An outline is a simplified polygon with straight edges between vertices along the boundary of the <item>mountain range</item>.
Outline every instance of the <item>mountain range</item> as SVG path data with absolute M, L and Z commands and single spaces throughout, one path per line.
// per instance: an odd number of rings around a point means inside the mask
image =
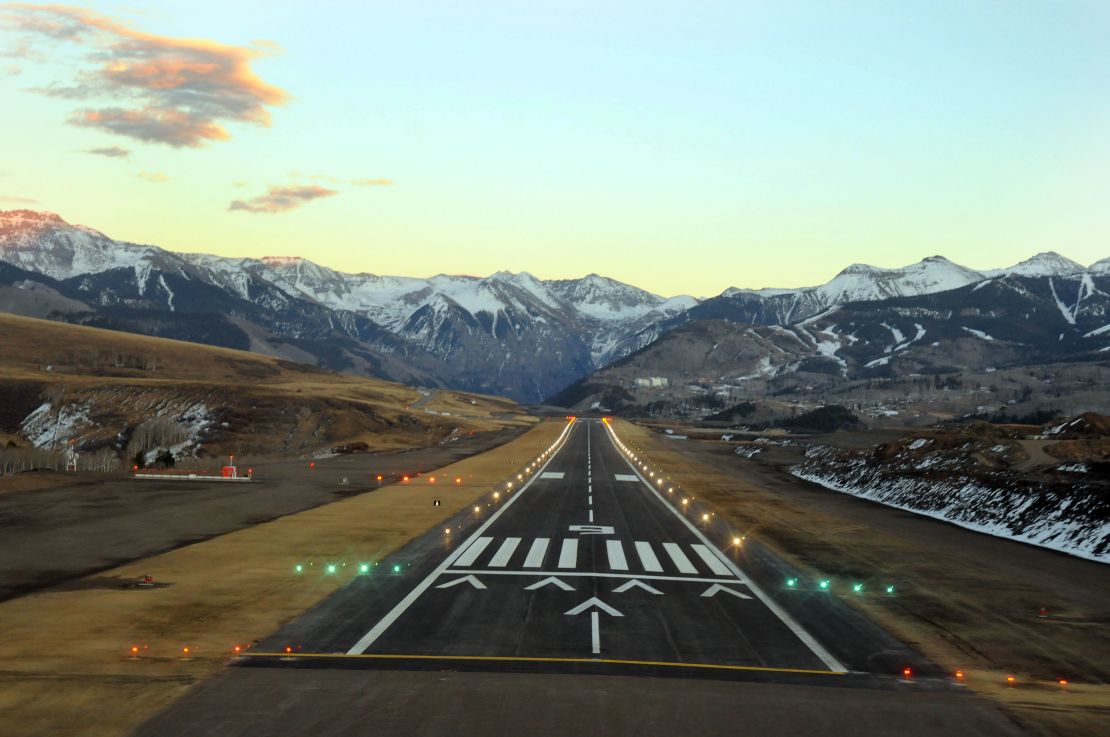
M 875 368 L 923 342 L 916 324 L 932 338 L 960 299 L 981 314 L 1019 321 L 1035 307 L 1038 325 L 1047 318 L 1066 326 L 1054 348 L 1101 348 L 1110 282 L 1110 258 L 1085 267 L 1054 253 L 1044 253 L 1005 269 L 977 272 L 936 256 L 897 270 L 854 264 L 824 285 L 797 289 L 731 289 L 705 300 L 682 295 L 668 299 L 596 274 L 569 280 L 540 280 L 527 273 L 499 272 L 486 277 L 443 275 L 421 278 L 342 273 L 300 257 L 238 258 L 173 252 L 153 246 L 116 241 L 89 227 L 69 224 L 53 213 L 16 210 L 0 212 L 0 311 L 252 350 L 325 367 L 429 386 L 447 386 L 538 402 L 622 359 L 641 354 L 667 334 L 693 323 L 739 324 L 768 345 L 751 349 L 774 365 L 789 365 L 774 348 L 788 331 L 809 347 L 797 359 L 825 358 L 843 372 Z M 963 327 L 1010 342 L 1011 332 L 978 319 Z

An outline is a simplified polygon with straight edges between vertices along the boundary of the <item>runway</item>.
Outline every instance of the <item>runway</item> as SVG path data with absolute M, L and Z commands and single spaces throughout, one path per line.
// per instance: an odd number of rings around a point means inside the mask
M 515 474 L 477 506 L 413 542 L 250 651 L 250 655 L 144 727 L 139 734 L 184 734 L 201 723 L 214 734 L 294 734 L 293 724 L 315 724 L 298 694 L 301 688 L 333 688 L 326 697 L 344 700 L 378 728 L 397 734 L 428 734 L 428 717 L 380 709 L 392 683 L 405 683 L 405 694 L 422 693 L 446 672 L 453 673 L 444 706 L 472 690 L 476 678 L 516 684 L 562 679 L 565 689 L 550 697 L 572 710 L 590 702 L 603 712 L 628 706 L 581 698 L 580 690 L 604 688 L 610 678 L 629 699 L 644 689 L 627 680 L 682 682 L 684 694 L 701 682 L 716 698 L 714 709 L 728 710 L 727 690 L 776 684 L 776 698 L 813 703 L 812 691 L 831 686 L 841 697 L 816 701 L 844 705 L 844 724 L 851 724 L 850 709 L 878 703 L 914 703 L 906 694 L 918 693 L 947 707 L 939 726 L 952 734 L 1018 734 L 999 714 L 948 683 L 938 669 L 825 590 L 785 584 L 792 572 L 771 554 L 701 508 L 666 478 L 649 477 L 607 423 L 592 418 L 569 421 L 562 435 L 541 458 L 521 459 Z M 462 733 L 497 733 L 507 712 L 493 709 L 496 719 L 472 724 Z M 244 715 L 228 707 L 233 692 L 252 702 Z M 924 733 L 920 719 L 906 719 L 900 733 Z M 274 683 L 260 692 L 251 684 Z M 797 715 L 810 708 L 797 702 Z

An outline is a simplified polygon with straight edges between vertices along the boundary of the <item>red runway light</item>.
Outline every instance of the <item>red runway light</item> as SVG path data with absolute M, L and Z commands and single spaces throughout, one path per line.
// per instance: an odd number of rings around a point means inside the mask
M 963 671 L 959 670 L 958 669 L 955 673 L 955 677 L 958 679 L 963 679 L 965 675 Z
M 1059 685 L 1064 686 L 1068 685 L 1068 680 L 1066 679 L 1059 679 L 1058 681 Z
M 407 483 L 410 479 L 410 477 L 406 475 L 402 477 L 402 481 L 403 483 Z
M 233 649 L 234 652 L 236 653 L 240 653 L 241 651 L 241 646 L 237 645 L 235 645 Z
M 315 469 L 315 465 L 316 466 L 315 462 L 310 462 L 309 466 L 310 470 Z
M 1016 682 L 1016 677 L 1012 675 L 1008 675 L 1006 679 L 1008 683 L 1012 684 Z
M 908 678 L 911 677 L 912 673 L 912 669 L 909 667 L 905 667 L 902 672 L 904 677 Z
M 379 474 L 376 476 L 376 480 L 380 482 L 383 478 L 381 474 Z
M 292 648 L 290 646 L 286 646 L 285 648 L 285 652 L 287 653 L 291 653 L 292 652 Z
M 456 477 L 455 480 L 455 484 L 457 485 L 461 485 L 462 481 L 461 477 Z
M 186 646 L 187 647 L 183 647 L 182 651 L 184 655 L 188 655 L 190 652 L 190 648 Z
M 131 646 L 130 650 L 132 654 L 137 654 L 139 651 L 139 647 L 137 646 Z
M 435 478 L 434 476 L 433 476 L 429 478 L 429 483 L 434 484 L 436 479 Z

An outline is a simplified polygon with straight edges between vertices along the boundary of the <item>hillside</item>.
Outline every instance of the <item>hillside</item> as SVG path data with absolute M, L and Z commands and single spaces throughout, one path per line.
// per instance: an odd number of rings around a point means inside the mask
M 0 314 L 0 440 L 27 449 L 59 450 L 72 447 L 87 460 L 111 455 L 130 458 L 132 451 L 167 447 L 179 455 L 266 454 L 302 455 L 347 446 L 383 449 L 429 445 L 462 434 L 528 422 L 527 416 L 510 400 L 454 392 L 419 390 L 384 381 L 335 373 L 271 357 L 235 350 Z
M 800 288 L 734 289 L 703 300 L 681 295 L 669 299 L 595 273 L 576 279 L 539 279 L 527 273 L 497 272 L 487 276 L 441 274 L 425 278 L 342 272 L 299 256 L 245 258 L 174 252 L 154 246 L 117 241 L 90 227 L 71 224 L 52 212 L 0 211 L 0 311 L 35 317 L 248 350 L 342 372 L 434 388 L 449 387 L 537 402 L 645 347 L 683 325 L 711 320 L 790 329 L 812 348 L 815 341 L 839 356 L 825 356 L 825 371 L 854 358 L 849 347 L 835 348 L 835 336 L 805 338 L 804 324 L 824 319 L 848 305 L 873 305 L 945 295 L 971 299 L 978 310 L 992 313 L 1015 298 L 998 285 L 1033 284 L 1039 315 L 1048 314 L 1051 325 L 1062 320 L 1070 341 L 1080 323 L 1093 322 L 1106 293 L 1110 259 L 1085 267 L 1054 253 L 1044 253 L 1007 268 L 978 272 L 936 255 L 896 269 L 853 263 L 824 284 Z M 1055 352 L 1044 333 L 1037 348 L 1050 359 L 1071 361 L 1074 345 Z M 881 325 L 887 315 L 863 311 L 857 321 Z M 880 365 L 887 345 L 871 342 L 880 352 L 868 359 Z M 913 321 L 899 326 L 902 335 L 916 336 Z M 944 310 L 962 309 L 946 296 Z M 696 370 L 697 375 L 712 373 L 710 366 Z M 910 342 L 892 346 L 901 354 Z M 779 363 L 773 350 L 765 358 Z
M 927 422 L 968 414 L 1017 416 L 1034 412 L 1072 414 L 1089 410 L 1107 412 L 1110 399 L 1102 389 L 1110 380 L 1110 276 L 1079 272 L 1066 276 L 1035 276 L 1008 274 L 947 291 L 838 305 L 791 325 L 755 325 L 723 319 L 698 319 L 678 327 L 639 351 L 565 388 L 550 403 L 579 408 L 600 404 L 613 410 L 653 415 L 706 416 L 743 402 L 757 402 L 763 410 L 751 413 L 751 420 L 787 415 L 827 403 L 841 404 L 876 420 Z

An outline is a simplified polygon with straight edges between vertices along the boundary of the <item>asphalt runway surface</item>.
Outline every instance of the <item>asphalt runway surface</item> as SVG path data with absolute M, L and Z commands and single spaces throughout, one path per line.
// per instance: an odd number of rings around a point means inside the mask
M 933 734 L 1010 735 L 1022 732 L 998 712 L 952 683 L 935 667 L 826 591 L 785 585 L 792 572 L 761 547 L 739 539 L 723 524 L 635 466 L 606 425 L 596 419 L 573 422 L 550 452 L 481 503 L 413 542 L 254 648 L 246 656 L 139 729 L 139 735 L 432 734 L 736 734 L 738 727 L 770 734 Z

